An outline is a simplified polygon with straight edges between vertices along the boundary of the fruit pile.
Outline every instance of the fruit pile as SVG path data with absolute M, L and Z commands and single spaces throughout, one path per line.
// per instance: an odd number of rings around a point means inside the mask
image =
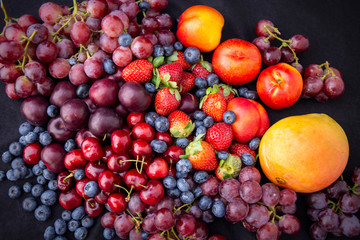
M 257 37 L 252 43 L 239 39 L 230 39 L 220 44 L 221 30 L 224 24 L 223 16 L 215 9 L 204 6 L 191 7 L 180 16 L 176 34 L 172 32 L 173 18 L 164 12 L 169 0 L 118 1 L 114 0 L 92 0 L 80 2 L 73 0 L 73 7 L 48 2 L 41 5 L 39 15 L 42 22 L 30 15 L 23 15 L 16 21 L 8 16 L 2 1 L 6 24 L 0 38 L 0 80 L 6 84 L 6 95 L 12 99 L 22 99 L 21 112 L 26 121 L 19 126 L 20 139 L 10 144 L 9 149 L 2 154 L 2 161 L 10 165 L 6 171 L 0 170 L 0 181 L 7 180 L 18 183 L 9 188 L 8 196 L 16 200 L 23 194 L 22 206 L 25 211 L 32 212 L 36 220 L 43 222 L 51 218 L 51 207 L 58 203 L 65 209 L 59 217 L 44 230 L 44 239 L 86 238 L 97 217 L 101 220 L 104 238 L 139 239 L 159 240 L 166 239 L 226 239 L 220 235 L 209 236 L 208 224 L 220 217 L 231 223 L 241 222 L 245 229 L 256 234 L 257 239 L 278 239 L 281 233 L 296 234 L 300 229 L 300 221 L 295 217 L 297 193 L 290 189 L 280 189 L 277 183 L 265 182 L 256 166 L 260 141 L 270 126 L 266 109 L 258 101 L 258 97 L 268 107 L 276 109 L 292 106 L 301 96 L 325 99 L 339 97 L 344 89 L 340 71 L 326 64 L 308 66 L 303 74 L 296 54 L 306 51 L 310 42 L 304 35 L 296 35 L 288 40 L 280 39 L 280 33 L 269 20 L 260 20 L 256 26 Z M 207 31 L 197 33 L 193 24 L 197 24 L 214 27 L 210 39 Z M 256 91 L 240 86 L 253 80 L 259 74 Z M 201 53 L 215 50 L 211 63 L 205 60 Z M 228 51 L 248 56 L 240 61 L 231 57 Z M 282 42 L 280 47 L 269 46 L 274 38 Z M 275 83 L 278 91 L 268 91 Z M 269 67 L 261 71 L 262 62 Z M 200 22 L 194 23 L 194 15 Z

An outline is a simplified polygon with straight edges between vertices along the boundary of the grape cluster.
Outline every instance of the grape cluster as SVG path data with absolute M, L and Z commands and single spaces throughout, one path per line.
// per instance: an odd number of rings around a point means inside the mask
M 360 235 L 360 220 L 355 214 L 359 211 L 360 207 L 359 187 L 360 181 L 360 167 L 356 167 L 353 172 L 351 179 L 354 184 L 351 188 L 346 181 L 342 177 L 336 181 L 331 185 L 322 191 L 309 194 L 306 197 L 306 201 L 308 206 L 307 215 L 313 223 L 310 228 L 310 234 L 312 238 L 317 240 L 326 239 L 329 232 L 335 236 L 355 237 Z

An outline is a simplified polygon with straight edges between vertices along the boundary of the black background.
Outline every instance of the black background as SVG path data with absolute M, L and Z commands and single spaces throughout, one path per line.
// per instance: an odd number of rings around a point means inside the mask
M 350 146 L 350 156 L 348 165 L 343 175 L 349 181 L 352 170 L 355 166 L 360 165 L 360 156 L 358 145 L 360 141 L 360 77 L 360 63 L 359 59 L 360 49 L 360 6 L 357 0 L 349 1 L 338 0 L 334 1 L 316 0 L 288 1 L 282 0 L 245 0 L 241 1 L 233 0 L 221 1 L 191 0 L 169 0 L 169 5 L 166 11 L 171 14 L 175 21 L 186 8 L 193 5 L 200 4 L 212 6 L 221 12 L 225 19 L 225 23 L 222 34 L 222 41 L 231 38 L 238 38 L 251 41 L 255 38 L 254 28 L 257 21 L 264 18 L 272 21 L 281 30 L 283 38 L 289 38 L 295 34 L 305 34 L 310 40 L 310 50 L 300 55 L 300 63 L 306 66 L 312 63 L 320 64 L 327 60 L 335 67 L 341 70 L 345 84 L 345 92 L 340 98 L 324 103 L 319 103 L 314 100 L 305 100 L 301 99 L 292 107 L 280 110 L 272 110 L 267 108 L 271 124 L 287 116 L 310 113 L 326 113 L 336 120 L 344 129 L 348 137 Z M 61 207 L 58 205 L 52 208 L 52 218 L 44 224 L 36 221 L 32 213 L 28 213 L 22 210 L 21 203 L 24 195 L 18 200 L 11 200 L 7 195 L 8 189 L 13 183 L 4 181 L 0 185 L 0 239 L 41 239 L 46 226 L 53 224 L 54 220 L 60 217 Z M 25 120 L 20 113 L 20 106 L 21 102 L 8 99 L 5 93 L 5 84 L 0 84 L 0 96 L 1 100 L 0 113 L 0 152 L 5 151 L 11 142 L 19 138 L 18 125 Z M 243 239 L 256 239 L 255 234 L 247 232 L 240 224 L 231 225 L 223 220 L 219 220 L 209 226 L 210 232 L 224 234 L 228 240 Z M 3 0 L 10 17 L 19 17 L 23 14 L 31 14 L 38 17 L 38 9 L 44 1 L 38 0 Z M 309 239 L 308 230 L 311 224 L 306 215 L 306 207 L 304 201 L 304 195 L 300 194 L 297 203 L 298 210 L 296 214 L 299 218 L 301 223 L 301 232 L 294 236 L 281 235 L 281 239 Z M 87 239 L 102 239 L 102 228 L 98 219 L 95 226 L 91 229 Z M 72 5 L 71 0 L 59 1 L 57 3 Z M 10 167 L 1 162 L 0 167 L 3 171 Z M 343 237 L 339 238 L 329 235 L 327 239 L 344 239 Z M 253 89 L 255 81 L 248 86 Z M 24 181 L 16 183 L 22 185 Z

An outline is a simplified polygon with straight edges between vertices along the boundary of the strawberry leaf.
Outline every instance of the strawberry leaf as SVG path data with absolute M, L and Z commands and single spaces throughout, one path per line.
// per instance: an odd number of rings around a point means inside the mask
M 158 73 L 158 70 L 157 69 L 153 71 L 155 71 L 155 75 L 154 73 L 151 81 L 153 81 L 151 82 L 155 84 L 156 88 L 159 88 L 159 86 L 161 82 L 161 80 Z
M 200 102 L 199 107 L 201 109 L 203 105 L 203 104 L 206 100 L 208 95 L 207 95 L 203 97 Z
M 175 94 L 175 97 L 177 101 L 180 101 L 181 100 L 181 96 L 178 90 L 176 89 L 174 90 Z
M 151 56 L 146 59 L 150 62 L 154 61 L 153 60 L 153 57 Z
M 200 63 L 204 69 L 205 68 L 208 72 L 212 72 L 212 66 L 209 62 L 205 61 L 201 61 Z
M 162 63 L 163 65 L 164 60 L 164 56 L 161 56 L 157 57 L 153 60 L 153 64 L 155 68 L 158 68 Z
M 173 54 L 166 58 L 166 62 L 169 63 L 171 63 L 178 60 L 178 52 L 174 51 Z
M 186 155 L 180 155 L 179 158 L 181 159 L 185 159 L 189 157 L 191 155 L 188 154 L 184 154 Z
M 167 81 L 165 84 L 167 87 L 176 89 L 177 87 L 178 89 L 177 83 L 172 81 Z
M 165 85 L 166 83 L 166 82 L 170 80 L 171 77 L 169 73 L 165 73 L 162 78 L 162 80 L 164 83 Z

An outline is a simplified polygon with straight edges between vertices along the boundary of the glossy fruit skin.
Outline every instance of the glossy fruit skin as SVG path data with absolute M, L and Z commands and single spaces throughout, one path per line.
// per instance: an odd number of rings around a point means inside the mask
M 41 146 L 39 143 L 33 143 L 26 145 L 23 151 L 23 159 L 25 163 L 32 165 L 37 164 L 40 160 L 41 151 L 42 147 Z
M 259 112 L 260 116 L 260 123 L 259 128 L 255 136 L 259 138 L 262 137 L 269 127 L 270 123 L 269 122 L 269 118 L 267 112 L 263 106 L 259 103 L 256 101 L 249 99 L 247 100 L 254 104 L 257 108 Z
M 60 193 L 59 198 L 59 202 L 60 204 L 64 209 L 71 210 L 81 205 L 82 201 L 82 199 L 76 192 L 75 188 L 74 188 L 70 190 L 69 191 Z
M 125 200 L 125 196 L 121 193 L 114 193 L 109 196 L 108 201 L 109 206 L 115 213 L 119 214 L 123 213 L 126 209 L 127 208 L 127 204 Z
M 147 184 L 147 188 L 140 191 L 140 197 L 143 202 L 149 205 L 154 205 L 158 203 L 162 198 L 164 195 L 164 189 L 161 182 L 157 180 L 153 179 L 154 180 L 150 180 Z
M 197 5 L 189 8 L 183 12 L 179 19 L 177 32 L 176 35 L 179 40 L 183 45 L 187 47 L 191 46 L 196 47 L 202 52 L 209 52 L 215 49 L 219 45 L 221 36 L 221 32 L 224 24 L 224 19 L 220 12 L 210 7 L 202 5 Z
M 91 198 L 86 200 L 84 205 L 86 214 L 91 217 L 96 217 L 100 215 L 103 211 L 104 205 L 101 204 L 97 202 L 94 198 Z
M 41 152 L 41 159 L 42 159 L 49 170 L 55 173 L 57 173 L 61 172 L 65 170 L 65 168 L 63 160 L 66 153 L 62 145 L 57 143 L 53 143 L 44 147 Z
M 111 193 L 116 191 L 117 189 L 118 188 L 114 185 L 120 185 L 121 183 L 120 177 L 116 174 L 111 171 L 107 170 L 104 170 L 99 176 L 98 181 L 99 187 L 102 191 Z
M 290 65 L 286 63 L 280 63 L 273 66 L 268 67 L 261 72 L 258 78 L 256 86 L 259 96 L 263 103 L 269 107 L 275 109 L 280 109 L 289 107 L 293 105 L 300 97 L 302 92 L 303 84 L 303 80 L 301 75 L 295 68 Z
M 58 189 L 62 191 L 63 192 L 69 191 L 72 187 L 73 186 L 74 178 L 72 177 L 68 177 L 70 173 L 71 172 L 65 171 L 60 173 L 59 173 L 57 177 L 57 183 Z
M 260 72 L 262 60 L 261 58 L 261 54 L 257 47 L 251 43 L 240 39 L 229 39 L 219 45 L 216 49 L 213 54 L 212 60 L 213 68 L 214 72 L 225 82 L 232 85 L 240 85 L 245 84 L 253 80 L 257 75 Z
M 130 149 L 131 145 L 131 139 L 129 134 L 125 131 L 121 129 L 114 131 L 111 135 L 111 145 L 114 152 L 118 154 L 123 154 L 127 152 Z
M 305 115 L 293 116 L 285 118 L 272 125 L 264 135 L 260 143 L 259 150 L 259 157 L 261 168 L 269 180 L 281 187 L 289 188 L 297 192 L 309 193 L 318 191 L 327 187 L 339 178 L 345 168 L 348 161 L 349 153 L 349 144 L 345 132 L 337 122 L 326 114 L 319 114 L 315 113 Z

